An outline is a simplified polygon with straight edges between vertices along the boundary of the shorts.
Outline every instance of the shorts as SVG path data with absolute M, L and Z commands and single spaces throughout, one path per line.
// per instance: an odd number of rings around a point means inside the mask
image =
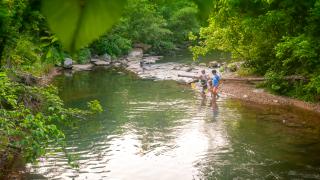
M 217 94 L 218 92 L 218 87 L 214 86 L 212 88 L 212 93 Z
M 205 85 L 201 85 L 202 89 L 201 88 L 201 92 L 205 92 L 205 91 L 208 87 L 206 84 Z

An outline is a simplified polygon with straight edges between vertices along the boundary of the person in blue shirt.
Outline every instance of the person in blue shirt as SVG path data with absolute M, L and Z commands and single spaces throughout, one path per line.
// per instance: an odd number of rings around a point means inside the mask
M 213 73 L 212 80 L 212 84 L 211 82 L 212 86 L 211 88 L 212 92 L 212 98 L 217 98 L 218 96 L 218 90 L 220 83 L 220 76 L 218 75 L 216 70 L 212 70 L 212 75 Z

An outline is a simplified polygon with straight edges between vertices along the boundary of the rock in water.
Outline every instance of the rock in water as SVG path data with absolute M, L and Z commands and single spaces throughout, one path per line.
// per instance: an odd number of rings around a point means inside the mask
M 93 65 L 100 66 L 106 66 L 110 65 L 111 62 L 107 61 L 98 60 L 91 63 L 95 64 Z
M 77 64 L 79 65 L 75 64 L 77 65 L 73 65 L 73 70 L 76 71 L 91 71 L 93 67 L 93 64 Z
M 64 61 L 63 67 L 66 69 L 72 69 L 73 65 L 73 60 L 69 58 L 66 58 Z

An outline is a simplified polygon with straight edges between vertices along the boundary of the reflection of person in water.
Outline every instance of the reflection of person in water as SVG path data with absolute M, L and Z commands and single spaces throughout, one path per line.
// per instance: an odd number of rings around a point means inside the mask
M 210 107 L 212 108 L 213 117 L 213 121 L 214 119 L 215 121 L 218 116 L 218 104 L 217 106 L 216 98 L 213 97 L 210 103 Z

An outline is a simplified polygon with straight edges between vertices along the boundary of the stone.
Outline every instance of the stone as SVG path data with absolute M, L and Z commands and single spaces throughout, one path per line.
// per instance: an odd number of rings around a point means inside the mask
M 115 67 L 121 67 L 123 65 L 119 62 L 116 62 L 112 65 Z
M 134 46 L 136 48 L 140 48 L 145 51 L 146 51 L 152 47 L 152 46 L 147 44 L 141 43 L 135 43 Z
M 183 67 L 179 70 L 187 72 L 190 72 L 194 69 L 192 67 L 186 66 L 187 67 Z
M 263 93 L 264 91 L 264 89 L 254 89 L 253 92 L 258 93 Z
M 234 63 L 229 64 L 227 65 L 227 69 L 232 72 L 234 72 L 238 70 L 238 68 L 236 64 Z
M 91 71 L 94 65 L 92 64 L 75 64 L 77 65 L 73 65 L 73 70 L 76 71 Z
M 199 63 L 199 66 L 204 67 L 206 67 L 206 63 Z
M 102 55 L 102 60 L 107 61 L 111 61 L 112 59 L 112 58 L 109 54 L 105 53 L 106 54 Z
M 248 98 L 248 95 L 245 94 L 244 96 L 243 94 L 243 98 Z
M 186 72 L 190 72 L 194 69 L 192 67 L 188 67 L 186 70 Z
M 139 48 L 135 48 L 131 50 L 128 56 L 130 58 L 142 58 L 143 56 L 143 49 Z
M 97 66 L 106 66 L 110 65 L 110 62 L 108 61 L 97 60 L 99 61 L 94 61 L 93 64 Z
M 219 63 L 216 61 L 213 61 L 209 62 L 209 67 L 212 68 L 218 68 L 219 67 Z
M 72 69 L 73 65 L 73 60 L 69 58 L 65 58 L 63 65 L 64 68 L 67 69 Z
M 91 58 L 93 59 L 89 59 L 91 60 L 89 61 L 93 63 L 98 61 L 100 60 L 96 58 Z
M 182 68 L 179 66 L 175 66 L 171 69 L 174 70 L 180 70 Z

